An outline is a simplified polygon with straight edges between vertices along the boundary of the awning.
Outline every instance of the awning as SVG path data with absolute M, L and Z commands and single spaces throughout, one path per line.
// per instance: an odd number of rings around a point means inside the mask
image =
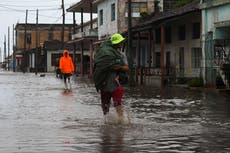
M 19 54 L 14 57 L 17 59 L 22 59 L 23 57 L 23 55 Z
M 70 44 L 75 43 L 79 43 L 85 41 L 96 41 L 99 39 L 96 37 L 84 37 L 77 39 L 68 41 L 67 43 Z
M 93 1 L 94 0 L 81 0 L 81 1 L 71 6 L 67 9 L 67 12 L 79 12 L 83 11 L 85 13 L 92 13 L 90 12 L 94 13 L 97 13 L 97 7 L 94 5 L 93 4 L 91 9 L 91 5 Z

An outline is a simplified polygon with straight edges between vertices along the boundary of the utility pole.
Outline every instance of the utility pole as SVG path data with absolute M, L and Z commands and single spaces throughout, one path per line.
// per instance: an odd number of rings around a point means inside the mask
M 128 45 L 129 61 L 129 67 L 130 71 L 129 76 L 129 82 L 130 86 L 134 86 L 135 84 L 134 75 L 133 60 L 132 42 L 132 28 L 131 30 L 132 26 L 132 4 L 131 6 L 132 1 L 130 0 L 128 0 Z
M 27 66 L 26 62 L 27 64 L 27 58 L 26 49 L 27 37 L 26 32 L 27 34 L 27 24 L 28 10 L 26 10 L 25 26 L 24 37 L 24 48 L 23 59 L 22 63 L 23 63 L 22 67 L 23 65 L 22 70 L 24 74 L 25 72 L 25 70 Z
M 74 51 L 72 52 L 74 52 L 73 56 L 74 60 L 74 70 L 76 75 L 76 43 L 74 43 L 73 46 Z M 77 33 L 76 32 L 76 28 L 75 30 L 76 25 L 75 12 L 73 12 L 73 34 Z
M 64 49 L 64 36 L 65 22 L 65 11 L 64 4 L 64 0 L 62 0 L 62 13 L 63 19 L 62 28 L 61 41 L 62 45 L 62 49 Z
M 165 56 L 164 58 L 165 54 L 165 29 L 164 25 L 161 25 L 160 30 L 161 28 L 161 58 L 160 56 L 161 60 L 161 87 L 163 88 L 165 85 L 165 60 L 164 62 Z
M 6 63 L 5 59 L 6 61 L 6 35 L 4 35 L 4 54 L 3 58 L 4 56 L 3 62 Z M 5 65 L 5 69 L 6 71 L 6 67 Z
M 2 57 L 1 46 L 0 49 L 0 63 L 2 63 Z
M 35 59 L 35 75 L 37 75 L 38 71 L 38 10 L 37 8 L 36 15 L 36 46 Z
M 8 72 L 10 69 L 10 59 L 9 61 L 10 53 L 10 27 L 8 27 L 8 57 L 7 61 L 8 65 Z
M 14 40 L 15 42 L 14 38 L 15 40 L 14 36 L 14 32 L 15 34 L 14 29 L 14 23 L 13 25 L 13 32 L 12 33 L 13 43 L 12 47 L 13 45 L 13 72 L 15 72 L 16 62 L 15 63 L 16 58 L 15 60 L 16 55 L 15 50 L 15 44 Z

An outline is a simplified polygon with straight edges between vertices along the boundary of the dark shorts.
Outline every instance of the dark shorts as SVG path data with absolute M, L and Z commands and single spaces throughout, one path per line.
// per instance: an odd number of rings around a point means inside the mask
M 120 86 L 113 92 L 101 91 L 101 104 L 104 115 L 109 112 L 110 102 L 111 104 L 111 98 L 113 98 L 113 103 L 114 107 L 116 107 L 122 104 L 122 99 L 124 92 L 123 88 L 124 87 Z
M 65 83 L 66 81 L 66 79 L 71 77 L 72 74 L 70 73 L 65 73 L 63 74 L 64 80 Z

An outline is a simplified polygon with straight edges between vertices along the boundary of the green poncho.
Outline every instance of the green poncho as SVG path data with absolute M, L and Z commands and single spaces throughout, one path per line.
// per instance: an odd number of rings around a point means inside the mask
M 99 90 L 100 90 L 106 85 L 108 76 L 113 70 L 112 69 L 113 66 L 120 66 L 122 65 L 122 61 L 121 54 L 117 51 L 113 47 L 110 40 L 106 40 L 108 41 L 103 42 L 100 47 L 96 52 L 94 58 L 94 73 L 93 77 L 96 89 Z

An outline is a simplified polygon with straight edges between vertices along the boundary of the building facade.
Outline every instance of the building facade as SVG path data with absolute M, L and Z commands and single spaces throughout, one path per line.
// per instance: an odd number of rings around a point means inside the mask
M 230 24 L 230 20 L 229 16 L 230 12 L 230 0 L 221 0 L 217 1 L 213 0 L 203 0 L 200 6 L 202 10 L 202 31 L 203 53 L 203 67 L 205 68 L 203 72 L 205 81 L 209 86 L 213 86 L 217 85 L 218 86 L 217 82 L 217 78 L 221 78 L 225 86 L 229 88 L 230 78 Z
M 112 33 L 123 33 L 127 32 L 128 24 L 128 5 L 127 1 L 121 0 L 95 0 L 93 4 L 97 6 L 98 22 L 98 34 L 99 40 L 110 37 Z M 140 18 L 145 14 L 151 14 L 154 10 L 154 0 L 132 0 L 132 25 L 136 25 L 139 21 L 139 17 Z
M 73 44 L 74 48 L 78 48 L 79 46 L 80 54 L 80 62 L 78 66 L 78 71 L 82 76 L 86 74 L 90 77 L 92 76 L 93 72 L 93 43 L 98 40 L 98 36 L 97 19 L 93 19 L 94 14 L 96 14 L 96 6 L 92 4 L 94 0 L 82 0 L 75 4 L 74 4 L 67 9 L 68 12 L 72 12 L 73 14 L 73 22 L 75 25 L 75 13 L 80 13 L 81 15 L 80 19 L 81 21 L 80 26 L 76 27 L 72 36 L 72 40 L 68 43 Z M 84 16 L 85 12 L 90 14 L 90 19 L 89 21 L 84 23 Z
M 20 23 L 15 26 L 16 40 L 15 52 L 16 70 L 19 71 L 27 72 L 40 71 L 47 71 L 47 66 L 46 64 L 48 59 L 47 58 L 47 51 L 45 48 L 44 43 L 48 41 L 59 41 L 61 44 L 62 31 L 63 25 L 61 24 L 37 24 L 39 25 L 33 24 L 20 24 Z M 71 39 L 72 32 L 73 26 L 72 24 L 66 24 L 64 28 L 64 41 L 65 42 Z M 60 46 L 59 50 L 60 50 L 62 46 L 58 45 Z
M 202 77 L 201 64 L 202 55 L 201 34 L 201 12 L 199 9 L 199 1 L 195 1 L 181 7 L 175 8 L 168 11 L 157 14 L 153 14 L 151 18 L 133 28 L 134 33 L 135 31 L 136 42 L 134 46 L 135 53 L 134 53 L 137 72 L 137 81 L 141 82 L 144 80 L 146 84 L 152 84 L 162 85 L 166 83 L 176 83 L 193 78 L 198 78 Z

